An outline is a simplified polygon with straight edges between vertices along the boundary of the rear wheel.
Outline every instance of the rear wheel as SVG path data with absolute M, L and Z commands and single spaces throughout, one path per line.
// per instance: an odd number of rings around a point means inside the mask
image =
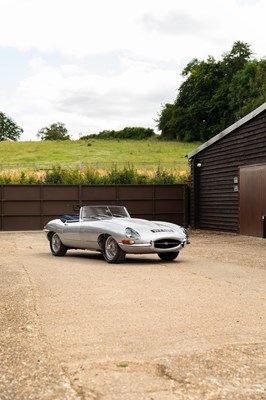
M 54 256 L 63 256 L 65 255 L 67 251 L 67 247 L 62 243 L 57 233 L 53 233 L 53 234 L 50 239 L 50 247 L 51 251 Z
M 120 249 L 119 245 L 118 244 L 112 236 L 108 236 L 104 239 L 103 248 L 103 253 L 105 260 L 109 263 L 120 263 L 124 261 L 126 255 L 124 251 Z
M 167 253 L 158 253 L 159 258 L 164 261 L 172 261 L 176 259 L 179 253 L 180 252 L 171 252 Z

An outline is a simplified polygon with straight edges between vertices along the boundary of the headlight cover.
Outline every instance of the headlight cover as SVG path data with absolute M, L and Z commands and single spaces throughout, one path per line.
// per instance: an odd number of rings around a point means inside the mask
M 127 227 L 125 231 L 125 236 L 130 239 L 138 239 L 140 238 L 140 234 L 138 232 L 131 228 Z

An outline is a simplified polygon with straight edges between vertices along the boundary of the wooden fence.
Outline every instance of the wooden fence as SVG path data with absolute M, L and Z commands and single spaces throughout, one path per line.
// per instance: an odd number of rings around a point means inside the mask
M 189 191 L 187 185 L 0 185 L 0 231 L 33 230 L 42 230 L 45 224 L 50 220 L 64 214 L 78 214 L 79 208 L 84 205 L 103 204 L 122 205 L 126 206 L 129 212 L 132 217 L 143 218 L 151 220 L 162 220 L 171 222 L 186 226 L 189 224 Z

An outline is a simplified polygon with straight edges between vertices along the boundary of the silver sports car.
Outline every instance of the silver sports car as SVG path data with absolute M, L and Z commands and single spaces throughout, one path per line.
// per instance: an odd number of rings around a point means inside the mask
M 160 258 L 165 261 L 172 261 L 178 256 L 179 252 L 189 243 L 187 230 L 182 227 L 173 223 L 131 218 L 126 208 L 122 206 L 85 206 L 80 208 L 79 216 L 63 216 L 59 219 L 55 219 L 49 222 L 44 228 L 49 241 L 52 254 L 56 256 L 64 256 L 68 249 L 84 249 L 96 251 L 100 251 L 108 263 L 119 263 L 123 262 L 126 254 L 142 254 L 157 253 Z

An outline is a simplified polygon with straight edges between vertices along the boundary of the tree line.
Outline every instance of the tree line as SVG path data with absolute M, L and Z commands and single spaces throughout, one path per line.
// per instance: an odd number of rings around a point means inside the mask
M 150 128 L 138 127 L 125 127 L 124 129 L 116 131 L 117 130 L 105 130 L 98 133 L 100 134 L 94 134 L 83 136 L 81 138 L 82 140 L 95 139 L 128 139 L 141 140 L 149 138 L 153 136 L 155 136 L 155 134 L 154 130 Z
M 189 62 L 182 72 L 183 81 L 180 86 L 174 103 L 168 103 L 163 106 L 158 118 L 157 124 L 163 138 L 168 139 L 176 139 L 182 141 L 206 141 L 255 109 L 266 101 L 266 59 L 251 59 L 252 53 L 249 44 L 238 41 L 233 44 L 232 49 L 224 54 L 221 60 L 217 61 L 210 55 L 206 61 L 200 61 L 196 58 Z
M 236 41 L 229 52 L 224 53 L 221 60 L 215 60 L 213 56 L 209 56 L 206 61 L 195 58 L 188 63 L 182 72 L 183 81 L 179 87 L 177 97 L 173 103 L 166 103 L 158 113 L 157 127 L 161 134 L 159 138 L 167 140 L 192 141 L 206 141 L 262 104 L 266 101 L 266 58 L 260 59 L 252 58 L 253 54 L 249 44 L 240 41 Z M 140 127 L 127 127 L 119 131 L 107 130 L 94 134 L 82 136 L 81 139 L 97 138 L 102 139 L 145 139 L 156 135 L 153 129 Z M 0 141 L 7 139 L 15 141 L 19 139 L 23 131 L 12 119 L 0 111 Z M 38 131 L 37 136 L 42 140 L 71 140 L 67 129 L 61 121 L 42 128 Z

